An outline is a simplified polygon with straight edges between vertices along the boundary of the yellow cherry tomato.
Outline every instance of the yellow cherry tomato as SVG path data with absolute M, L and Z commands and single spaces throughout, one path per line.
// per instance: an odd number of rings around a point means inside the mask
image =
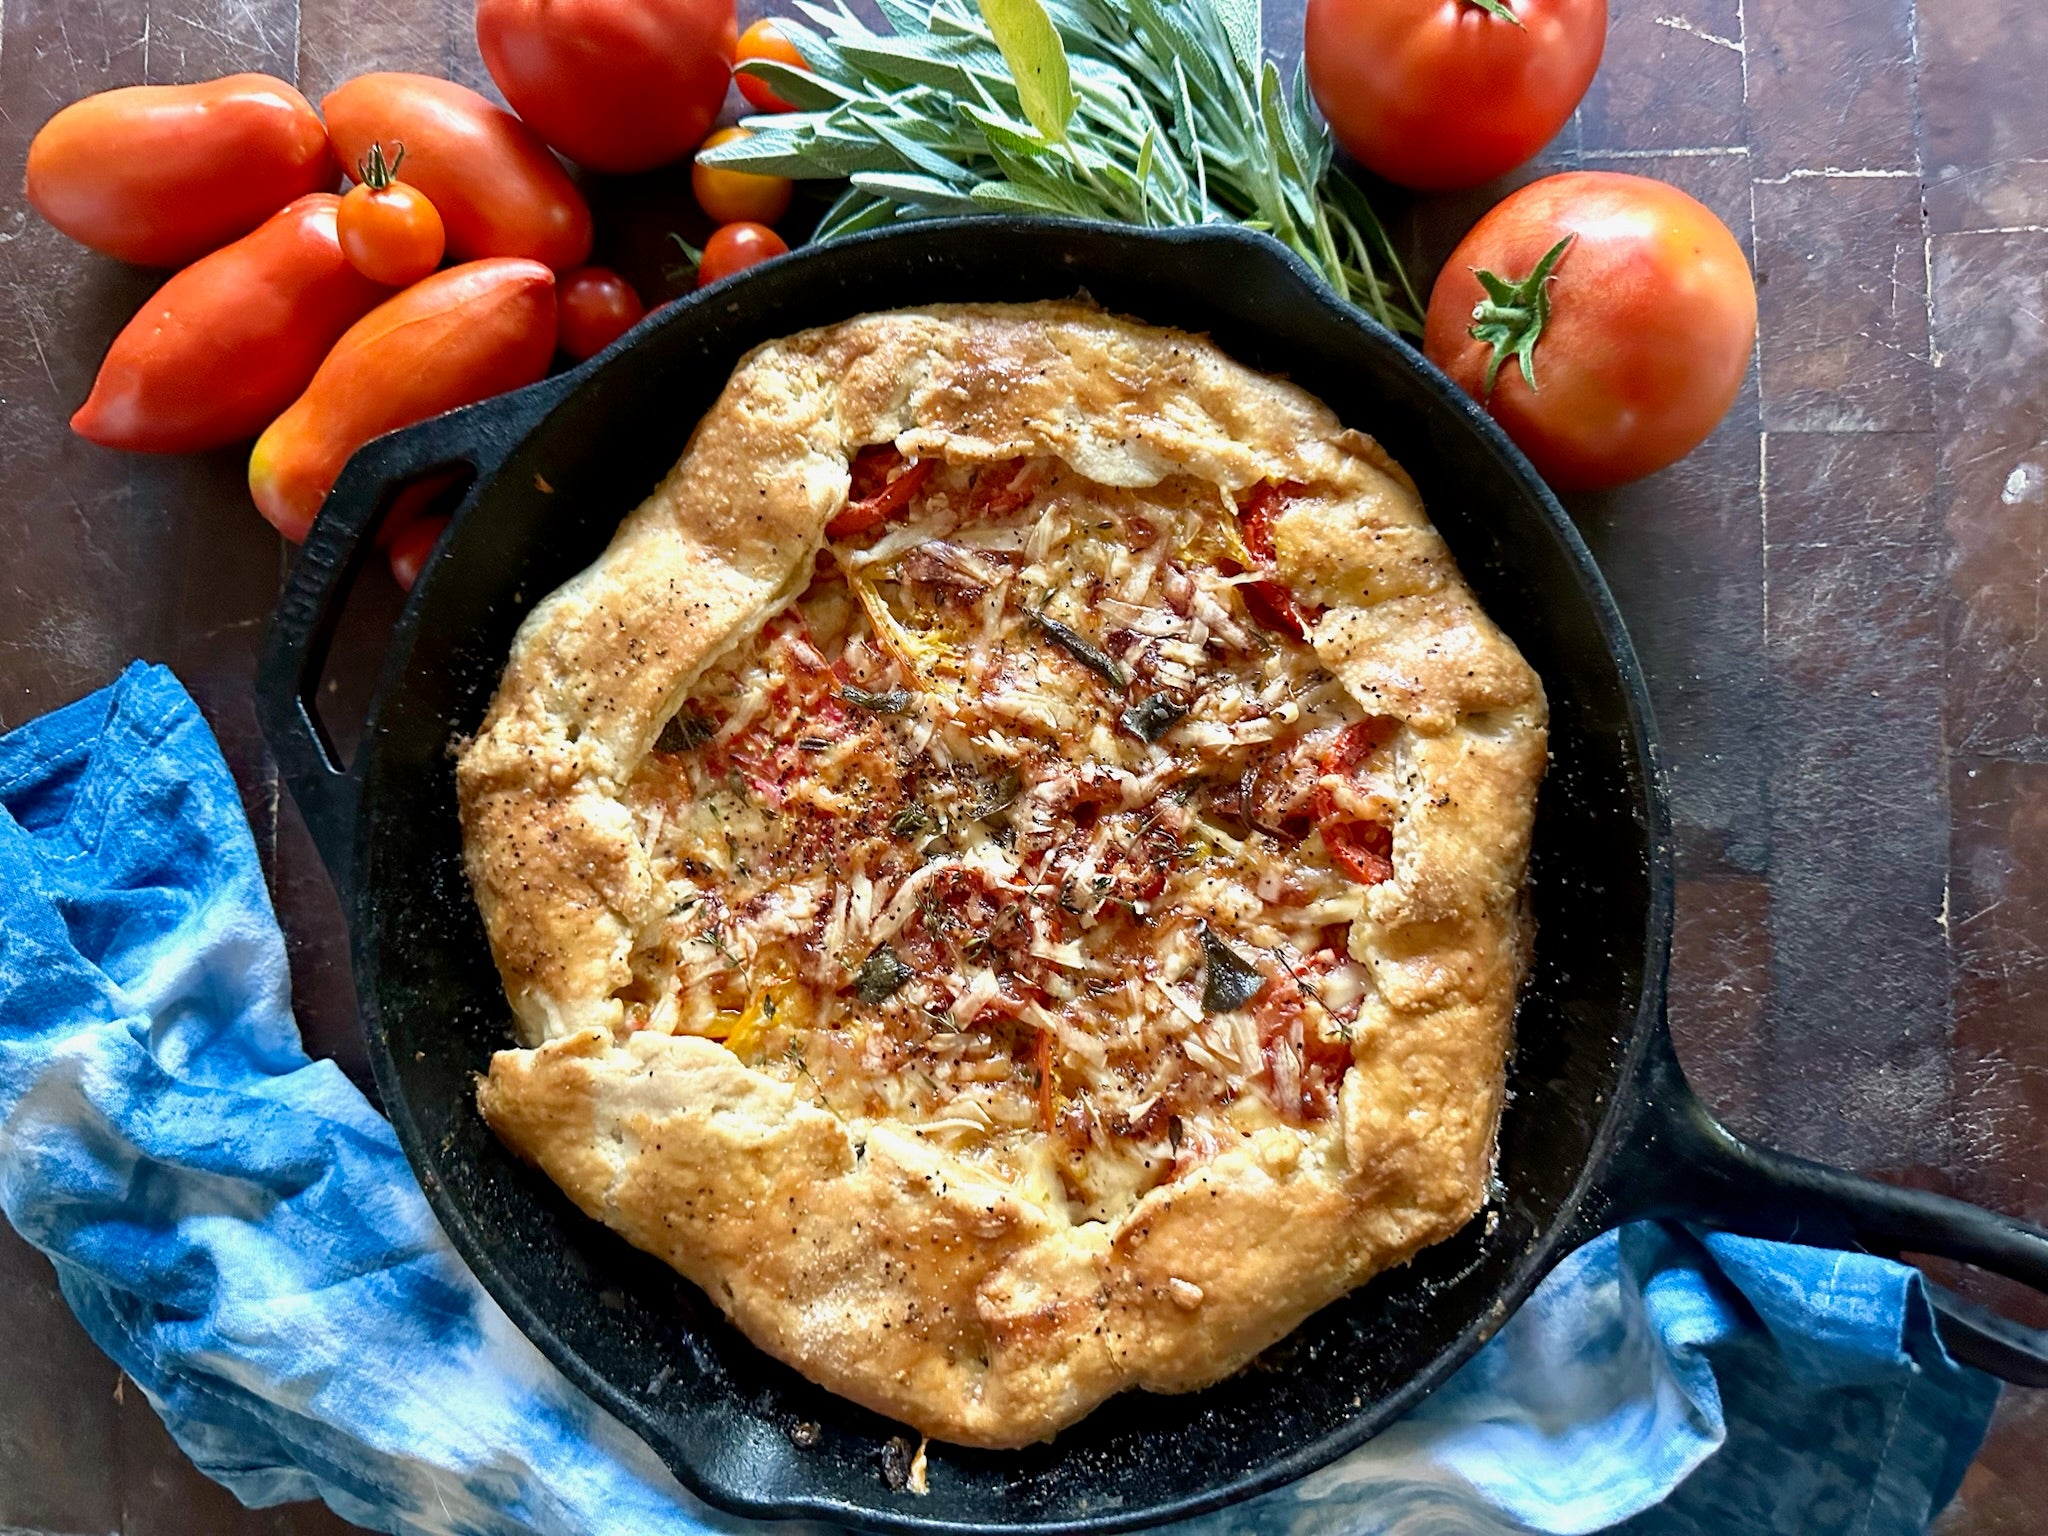
M 722 223 L 746 222 L 771 224 L 788 209 L 793 191 L 790 179 L 754 174 L 705 164 L 700 160 L 693 162 L 691 176 L 693 191 L 700 208 L 713 220 Z M 699 153 L 750 136 L 744 129 L 729 127 L 711 134 L 700 147 Z

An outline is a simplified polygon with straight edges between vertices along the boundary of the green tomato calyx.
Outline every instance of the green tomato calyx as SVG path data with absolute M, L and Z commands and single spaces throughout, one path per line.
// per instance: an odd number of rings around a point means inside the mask
M 1549 287 L 1558 263 L 1577 236 L 1568 234 L 1554 245 L 1526 278 L 1512 282 L 1484 269 L 1473 270 L 1487 297 L 1474 307 L 1469 335 L 1493 349 L 1484 377 L 1484 398 L 1490 401 L 1500 369 L 1508 357 L 1517 358 L 1523 377 L 1533 393 L 1538 389 L 1532 355 L 1550 317 L 1551 305 Z

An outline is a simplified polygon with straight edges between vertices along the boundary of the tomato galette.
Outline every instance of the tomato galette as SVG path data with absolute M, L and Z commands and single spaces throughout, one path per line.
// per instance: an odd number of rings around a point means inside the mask
M 1474 601 L 1400 468 L 1303 390 L 1237 365 L 1206 340 L 1066 304 L 945 307 L 870 315 L 759 347 L 742 362 L 675 467 L 591 568 L 533 609 L 458 777 L 468 868 L 524 1046 L 497 1054 L 477 1094 L 488 1123 L 586 1211 L 697 1282 L 755 1342 L 830 1388 L 945 1440 L 1004 1447 L 1047 1437 L 1126 1386 L 1176 1392 L 1217 1381 L 1344 1291 L 1462 1226 L 1484 1202 L 1527 929 L 1522 886 L 1546 733 L 1540 682 Z

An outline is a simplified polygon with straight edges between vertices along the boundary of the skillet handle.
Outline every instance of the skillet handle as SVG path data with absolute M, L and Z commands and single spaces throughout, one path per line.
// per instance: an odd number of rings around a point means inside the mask
M 1978 1266 L 2048 1295 L 2048 1230 L 1944 1196 L 1900 1187 L 1757 1146 L 1722 1127 L 1689 1088 L 1665 1030 L 1654 1030 L 1639 1079 L 1644 1086 L 1637 1113 L 1586 1208 L 1591 1232 L 1646 1218 L 1674 1219 L 1746 1236 L 1897 1257 L 1906 1252 L 1930 1254 Z M 1954 1358 L 2017 1385 L 2048 1388 L 2048 1331 L 2024 1326 L 1928 1282 L 1942 1342 Z
M 342 763 L 315 707 L 315 696 L 348 594 L 376 548 L 375 533 L 404 495 L 427 478 L 456 474 L 470 483 L 455 519 L 461 521 L 479 484 L 490 476 L 569 390 L 574 378 L 563 375 L 378 438 L 355 452 L 330 491 L 293 566 L 270 627 L 257 673 L 256 698 L 263 733 L 337 888 L 348 900 L 361 777 Z

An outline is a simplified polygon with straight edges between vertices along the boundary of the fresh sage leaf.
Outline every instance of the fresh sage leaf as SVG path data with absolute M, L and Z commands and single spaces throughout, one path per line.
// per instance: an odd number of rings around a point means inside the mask
M 1040 0 L 978 0 L 978 7 L 1010 71 L 1024 113 L 1047 143 L 1065 143 L 1076 105 L 1067 53 L 1059 34 Z
M 1124 710 L 1120 716 L 1120 723 L 1132 734 L 1148 744 L 1155 743 L 1188 713 L 1188 709 L 1165 694 L 1155 693 Z
M 850 684 L 842 687 L 840 696 L 848 703 L 879 714 L 898 715 L 906 713 L 912 705 L 913 696 L 909 690 L 900 688 L 881 692 L 871 692 Z
M 1127 688 L 1130 678 L 1120 663 L 1068 626 L 1039 612 L 1027 609 L 1027 615 L 1033 623 L 1078 661 L 1116 689 Z
M 1200 941 L 1206 958 L 1206 977 L 1202 1005 L 1205 1012 L 1214 1013 L 1232 1012 L 1252 1002 L 1266 987 L 1268 979 L 1224 941 L 1204 922 L 1200 931 Z
M 859 968 L 852 986 L 853 993 L 860 1002 L 872 1006 L 885 1002 L 916 974 L 897 956 L 889 945 L 883 943 L 871 952 Z

